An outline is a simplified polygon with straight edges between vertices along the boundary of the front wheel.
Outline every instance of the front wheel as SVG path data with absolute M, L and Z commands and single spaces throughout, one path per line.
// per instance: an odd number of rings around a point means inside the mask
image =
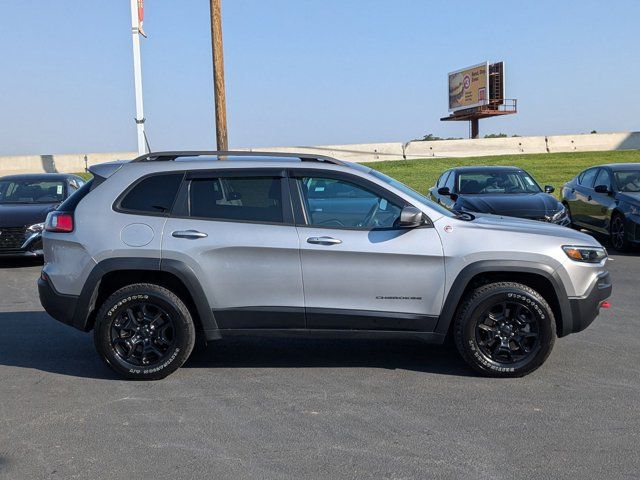
M 610 228 L 610 240 L 612 245 L 615 249 L 619 251 L 623 251 L 627 249 L 629 245 L 626 237 L 626 233 L 624 217 L 619 214 L 615 214 L 612 218 Z
M 94 333 L 94 342 L 99 355 L 110 368 L 125 378 L 139 380 L 156 380 L 166 377 L 183 365 L 193 350 L 195 339 L 195 329 L 189 310 L 181 299 L 166 288 L 152 284 L 133 284 L 120 289 L 110 296 L 102 305 L 97 315 Z
M 456 315 L 454 326 L 454 336 L 457 348 L 464 360 L 474 369 L 484 375 L 498 377 L 512 377 L 523 376 L 533 371 L 543 364 L 551 352 L 555 339 L 555 319 L 551 308 L 542 296 L 530 287 L 512 282 L 498 282 L 481 286 L 470 293 L 464 300 Z

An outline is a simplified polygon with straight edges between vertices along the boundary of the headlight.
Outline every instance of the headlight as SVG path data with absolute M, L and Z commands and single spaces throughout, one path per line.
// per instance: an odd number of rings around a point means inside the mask
M 43 231 L 44 227 L 44 223 L 40 223 L 29 226 L 27 229 L 28 232 L 33 233 L 39 233 Z
M 552 216 L 552 221 L 556 221 L 559 220 L 565 216 L 566 216 L 567 213 L 566 208 L 564 205 L 560 204 L 560 210 Z
M 601 247 L 577 246 L 563 246 L 562 248 L 568 257 L 575 261 L 587 263 L 599 263 L 608 256 L 605 248 Z

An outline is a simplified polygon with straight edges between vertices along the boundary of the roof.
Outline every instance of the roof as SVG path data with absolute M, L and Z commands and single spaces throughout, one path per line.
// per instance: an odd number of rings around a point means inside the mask
M 640 163 L 611 163 L 613 164 L 608 164 L 600 165 L 600 167 L 606 167 L 610 168 L 614 170 L 639 170 L 640 168 Z
M 283 160 L 288 161 L 298 161 L 302 162 L 309 161 L 324 162 L 332 164 L 341 165 L 345 163 L 341 161 L 327 156 L 308 153 L 282 152 L 229 151 L 170 151 L 168 152 L 153 152 L 140 156 L 133 160 L 132 163 L 138 162 L 199 160 L 218 161 L 222 159 L 226 160 L 265 161 Z
M 36 173 L 34 174 L 16 174 L 0 177 L 0 180 L 6 181 L 8 180 L 12 180 L 49 181 L 60 181 L 72 178 L 80 178 L 76 175 L 63 173 Z
M 461 167 L 454 167 L 449 170 L 454 170 L 460 172 L 472 172 L 487 171 L 491 172 L 504 171 L 523 171 L 523 169 L 518 167 L 512 166 L 465 166 Z
M 291 168 L 292 166 L 308 168 L 326 167 L 365 170 L 369 170 L 367 167 L 321 155 L 309 153 L 234 151 L 181 151 L 177 152 L 154 152 L 143 155 L 131 161 L 116 161 L 99 164 L 89 167 L 90 172 L 100 177 L 107 178 L 121 168 L 134 171 L 150 173 L 169 171 L 211 169 L 244 169 L 269 167 L 274 168 Z

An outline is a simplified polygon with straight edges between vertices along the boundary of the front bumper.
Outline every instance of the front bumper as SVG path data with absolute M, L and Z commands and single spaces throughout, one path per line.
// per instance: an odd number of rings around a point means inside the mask
M 589 289 L 587 295 L 577 298 L 569 298 L 570 309 L 571 313 L 571 322 L 565 322 L 564 327 L 567 331 L 562 332 L 563 336 L 571 333 L 575 333 L 583 330 L 589 326 L 595 319 L 598 315 L 602 302 L 611 296 L 612 290 L 612 284 L 609 272 L 605 271 L 596 277 Z
M 43 256 L 43 249 L 42 234 L 38 232 L 30 235 L 24 241 L 18 248 L 0 248 L 0 257 L 39 257 Z M 16 247 L 19 245 L 11 246 Z

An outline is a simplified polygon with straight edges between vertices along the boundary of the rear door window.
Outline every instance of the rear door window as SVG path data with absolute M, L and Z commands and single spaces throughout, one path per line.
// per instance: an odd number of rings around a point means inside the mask
M 448 171 L 447 171 L 440 177 L 437 183 L 437 188 L 439 188 L 444 187 L 446 183 L 450 173 L 452 172 Z
M 189 215 L 192 217 L 232 221 L 251 222 L 284 223 L 282 181 L 281 177 L 263 176 L 241 177 L 221 175 L 217 177 L 192 179 L 189 188 Z
M 169 213 L 172 207 L 182 180 L 184 173 L 179 172 L 177 173 L 157 174 L 144 178 L 132 187 L 125 195 L 120 202 L 118 210 L 130 213 L 163 215 Z
M 593 188 L 594 182 L 598 169 L 593 168 L 588 170 L 587 170 L 580 176 L 579 181 L 579 185 L 589 188 Z
M 593 185 L 596 186 L 602 185 L 606 186 L 610 191 L 611 189 L 611 183 L 610 176 L 608 171 L 604 169 L 600 169 L 598 174 Z

